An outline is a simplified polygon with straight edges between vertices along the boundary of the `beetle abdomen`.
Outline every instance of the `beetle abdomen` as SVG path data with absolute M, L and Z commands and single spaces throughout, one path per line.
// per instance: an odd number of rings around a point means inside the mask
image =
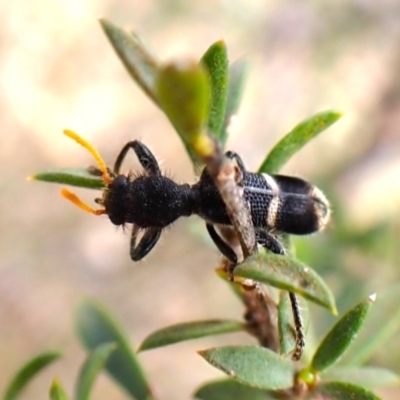
M 288 233 L 300 235 L 312 233 L 322 229 L 326 224 L 329 218 L 329 207 L 328 202 L 322 192 L 317 188 L 308 182 L 298 178 L 280 175 L 274 175 L 247 173 L 244 180 L 246 200 L 251 207 L 253 222 L 256 227 Z

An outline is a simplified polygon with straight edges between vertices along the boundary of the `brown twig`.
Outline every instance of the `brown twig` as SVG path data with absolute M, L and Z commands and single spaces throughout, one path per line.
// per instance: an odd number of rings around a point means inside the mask
M 276 352 L 279 352 L 279 338 L 277 326 L 277 308 L 276 304 L 261 285 L 257 282 L 253 282 L 253 285 L 242 285 L 245 291 L 244 301 L 246 308 L 245 318 L 247 322 L 247 331 L 259 340 L 260 345 Z

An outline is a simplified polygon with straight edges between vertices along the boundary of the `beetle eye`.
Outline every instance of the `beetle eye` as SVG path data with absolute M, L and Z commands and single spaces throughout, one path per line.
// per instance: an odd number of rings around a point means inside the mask
M 128 178 L 124 175 L 118 175 L 112 182 L 109 187 L 113 190 L 118 191 L 124 190 L 123 189 L 128 183 Z

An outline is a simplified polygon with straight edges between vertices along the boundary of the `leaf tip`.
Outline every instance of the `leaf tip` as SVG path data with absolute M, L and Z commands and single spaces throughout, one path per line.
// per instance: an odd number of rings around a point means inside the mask
M 32 181 L 36 179 L 36 176 L 34 175 L 30 175 L 32 176 L 29 176 L 25 179 L 28 181 Z
M 143 342 L 143 344 L 142 342 L 138 348 L 137 347 L 136 353 L 139 353 L 147 349 L 146 346 L 145 342 Z
M 378 294 L 374 293 L 368 296 L 368 300 L 370 303 L 374 303 L 376 301 L 377 295 Z
M 60 380 L 58 376 L 54 377 L 54 378 L 52 382 L 52 386 L 58 386 L 60 384 Z
M 108 20 L 101 16 L 99 16 L 98 19 L 98 21 L 103 28 L 105 28 L 110 24 Z
M 101 303 L 96 300 L 96 299 L 89 297 L 83 297 L 85 298 L 81 299 L 77 306 L 77 312 L 78 318 L 81 314 L 82 313 L 86 313 L 88 309 L 95 309 L 97 310 L 102 308 Z

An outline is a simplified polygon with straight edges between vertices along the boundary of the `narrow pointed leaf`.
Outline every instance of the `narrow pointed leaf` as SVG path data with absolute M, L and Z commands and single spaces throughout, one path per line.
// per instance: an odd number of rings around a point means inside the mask
M 364 322 L 374 298 L 373 296 L 358 304 L 344 315 L 335 325 L 322 341 L 317 350 L 311 362 L 311 368 L 317 371 L 323 371 L 335 363 L 343 354 L 347 349 L 351 343 L 356 337 Z
M 243 92 L 244 85 L 246 78 L 248 70 L 248 63 L 244 60 L 239 60 L 232 64 L 229 69 L 229 79 L 227 99 L 223 126 L 220 132 L 219 139 L 224 148 L 228 136 L 228 132 L 234 116 L 235 116 L 239 108 Z
M 105 33 L 110 41 L 116 52 L 131 76 L 152 100 L 158 105 L 158 102 L 154 87 L 155 87 L 155 82 L 158 71 L 158 61 L 145 47 L 139 36 L 132 32 L 127 31 L 104 19 L 100 19 L 99 21 Z
M 340 118 L 342 114 L 335 112 L 328 111 L 319 113 L 304 121 L 299 124 L 290 132 L 281 139 L 273 148 L 264 161 L 258 171 L 271 174 L 277 173 L 290 158 L 312 139 L 330 126 Z
M 36 356 L 30 360 L 16 373 L 5 391 L 4 400 L 12 400 L 17 399 L 20 394 L 31 380 L 34 377 L 46 367 L 50 364 L 56 360 L 61 357 L 61 353 L 54 351 L 48 351 L 40 354 Z
M 271 396 L 269 391 L 248 386 L 231 379 L 220 380 L 214 381 L 204 385 L 197 390 L 194 395 L 195 398 L 201 400 L 267 400 L 276 398 Z
M 91 189 L 104 189 L 104 183 L 101 177 L 97 177 L 90 173 L 87 169 L 67 168 L 58 168 L 38 173 L 30 177 L 29 179 L 48 182 L 60 184 L 63 184 Z
M 229 375 L 232 378 L 242 383 L 262 389 L 275 390 L 290 388 L 293 384 L 294 375 L 293 364 L 285 360 L 281 359 L 279 355 L 265 348 L 253 346 L 228 346 L 226 347 L 215 348 L 198 352 L 202 357 L 212 365 Z
M 296 333 L 293 318 L 293 312 L 288 292 L 286 291 L 281 291 L 279 295 L 278 312 L 278 323 L 280 346 L 280 354 L 285 356 L 293 352 L 296 346 Z M 304 333 L 306 333 L 309 325 L 309 309 L 306 301 L 300 297 L 297 297 L 297 299 L 301 313 L 303 325 Z
M 370 311 L 367 319 L 365 323 L 365 327 L 360 333 L 356 341 L 345 355 L 343 359 L 346 365 L 361 365 L 370 359 L 377 350 L 381 349 L 385 349 L 387 345 L 400 330 L 400 285 L 397 285 L 378 295 L 376 302 Z
M 288 256 L 282 256 L 270 253 L 260 252 L 249 257 L 242 263 L 235 267 L 234 271 L 234 275 L 240 277 L 253 279 L 260 282 L 266 283 L 272 286 L 296 293 L 312 301 L 329 309 L 332 313 L 336 314 L 336 308 L 333 296 L 330 290 L 319 275 L 309 267 L 305 265 L 298 260 Z
M 135 400 L 149 400 L 154 398 L 148 384 L 141 366 L 131 347 L 126 334 L 111 314 L 102 306 L 95 301 L 85 300 L 81 305 L 78 311 L 77 318 L 77 322 L 78 334 L 82 343 L 88 350 L 92 351 L 102 344 L 115 343 L 117 348 L 111 355 L 106 363 L 106 369 L 115 380 L 120 383 Z
M 179 134 L 183 142 L 190 157 L 195 164 L 198 164 L 198 158 L 195 154 L 204 151 L 200 143 L 207 143 L 205 132 L 209 114 L 211 93 L 208 75 L 204 68 L 201 64 L 195 63 L 188 61 L 181 61 L 166 65 L 160 70 L 156 85 L 157 93 L 161 107 L 164 111 Z
M 212 335 L 241 331 L 245 329 L 243 323 L 237 321 L 223 320 L 208 320 L 206 321 L 200 321 L 176 324 L 156 331 L 147 337 L 139 347 L 138 351 L 142 351 L 156 348 L 187 340 L 199 338 Z
M 349 383 L 339 382 L 332 382 L 319 385 L 312 393 L 308 398 L 310 400 L 380 400 L 380 397 L 379 397 L 370 391 L 362 387 L 354 385 Z
M 400 385 L 400 377 L 393 371 L 384 368 L 367 366 L 365 367 L 341 367 L 335 368 L 323 374 L 323 381 L 338 381 L 347 382 L 369 388 L 378 388 L 398 386 Z
M 210 81 L 211 93 L 211 102 L 208 123 L 208 131 L 214 135 L 219 140 L 224 121 L 228 90 L 229 68 L 227 49 L 225 44 L 222 40 L 212 44 L 200 61 L 208 72 Z
M 61 383 L 56 379 L 55 379 L 52 384 L 52 385 L 50 389 L 50 399 L 53 400 L 68 400 L 68 396 L 67 396 L 65 391 L 61 385 Z
M 88 400 L 92 388 L 95 380 L 98 374 L 100 373 L 111 354 L 116 348 L 116 345 L 113 343 L 101 345 L 94 350 L 90 355 L 84 364 L 79 374 L 77 383 L 75 399 L 78 400 Z

